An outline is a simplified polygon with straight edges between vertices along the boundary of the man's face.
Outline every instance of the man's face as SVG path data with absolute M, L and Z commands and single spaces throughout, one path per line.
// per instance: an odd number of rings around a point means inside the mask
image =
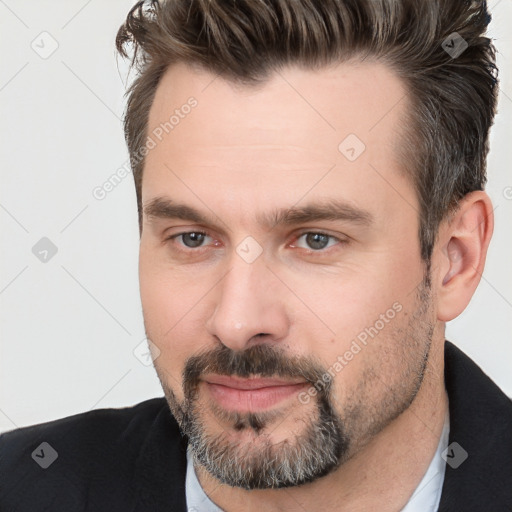
M 161 351 L 154 364 L 170 407 L 189 439 L 197 460 L 216 478 L 232 486 L 263 488 L 297 485 L 329 473 L 364 447 L 410 405 L 421 385 L 435 321 L 429 291 L 425 286 L 418 236 L 418 200 L 397 151 L 407 101 L 402 83 L 381 63 L 345 63 L 336 68 L 309 71 L 288 67 L 257 88 L 237 88 L 222 78 L 178 64 L 169 69 L 159 85 L 150 114 L 148 133 L 156 143 L 147 156 L 142 185 L 143 223 L 140 251 L 140 285 L 147 336 Z

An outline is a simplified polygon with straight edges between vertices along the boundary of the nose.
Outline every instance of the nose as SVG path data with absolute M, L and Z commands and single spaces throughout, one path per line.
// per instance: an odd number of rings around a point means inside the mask
M 213 296 L 215 305 L 213 313 L 206 323 L 206 327 L 210 334 L 216 337 L 226 346 L 234 350 L 241 351 L 254 344 L 271 342 L 275 343 L 285 338 L 289 328 L 289 319 L 286 312 L 286 300 L 284 286 L 274 274 L 266 265 L 262 257 L 251 263 L 245 262 L 235 254 L 229 271 L 216 288 Z

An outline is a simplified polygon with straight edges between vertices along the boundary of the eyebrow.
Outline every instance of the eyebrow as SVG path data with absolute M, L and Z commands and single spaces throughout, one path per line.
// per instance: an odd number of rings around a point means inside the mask
M 256 213 L 256 219 L 259 224 L 267 228 L 272 228 L 279 224 L 288 226 L 317 221 L 344 221 L 363 226 L 370 226 L 373 221 L 373 215 L 369 212 L 342 201 L 333 199 L 328 199 L 310 203 L 300 207 L 294 206 L 275 210 L 269 213 Z M 166 197 L 156 197 L 143 206 L 143 212 L 148 218 L 177 219 L 203 224 L 216 225 L 219 217 L 212 213 L 206 214 L 190 206 L 176 202 Z

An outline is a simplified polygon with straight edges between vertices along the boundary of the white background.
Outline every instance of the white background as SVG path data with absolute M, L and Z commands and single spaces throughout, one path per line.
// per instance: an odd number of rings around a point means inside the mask
M 163 393 L 152 366 L 143 366 L 132 351 L 145 339 L 137 281 L 138 234 L 135 193 L 130 174 L 102 201 L 93 198 L 92 192 L 128 161 L 121 121 L 123 110 L 127 65 L 115 57 L 114 38 L 132 4 L 129 0 L 26 2 L 19 0 L 0 0 L 0 46 L 2 54 L 0 70 L 1 181 L 0 198 L 1 246 L 0 305 L 1 325 L 0 366 L 0 432 L 97 408 L 128 406 Z M 496 229 L 481 285 L 467 310 L 448 326 L 447 337 L 469 354 L 507 393 L 512 396 L 512 343 L 512 238 L 510 229 L 512 217 L 512 190 L 511 159 L 512 107 L 512 0 L 495 0 L 490 34 L 496 40 L 501 76 L 500 110 L 492 133 L 488 190 L 496 208 Z M 32 253 L 32 248 L 42 237 L 49 237 L 59 252 L 44 264 Z M 57 51 L 44 60 L 30 45 L 47 50 L 58 43 Z

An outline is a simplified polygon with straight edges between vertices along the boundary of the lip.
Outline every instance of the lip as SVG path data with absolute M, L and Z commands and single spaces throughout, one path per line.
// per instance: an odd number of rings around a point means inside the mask
M 265 410 L 277 405 L 281 402 L 294 396 L 303 388 L 309 385 L 306 381 L 286 380 L 271 378 L 255 378 L 243 379 L 227 376 L 211 375 L 203 379 L 210 395 L 213 399 L 219 405 L 226 410 L 242 412 L 255 412 Z
M 270 387 L 285 386 L 295 385 L 301 383 L 305 384 L 305 380 L 286 380 L 271 378 L 246 378 L 246 379 L 229 376 L 215 375 L 210 375 L 203 380 L 211 384 L 215 384 L 241 390 L 251 390 Z

